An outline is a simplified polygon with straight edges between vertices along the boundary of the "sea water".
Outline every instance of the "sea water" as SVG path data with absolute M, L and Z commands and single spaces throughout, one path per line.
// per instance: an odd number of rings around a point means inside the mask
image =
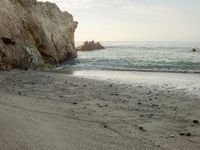
M 196 73 L 200 73 L 200 42 L 101 42 L 105 47 L 107 49 L 101 50 L 81 52 L 78 52 L 78 57 L 73 60 L 67 61 L 62 65 L 57 68 L 63 70 L 71 68 L 70 69 L 105 70 L 109 70 L 132 71 L 141 71 L 164 72 L 173 72 Z M 193 48 L 197 49 L 197 52 L 192 52 Z M 78 46 L 83 42 L 77 42 L 76 45 Z

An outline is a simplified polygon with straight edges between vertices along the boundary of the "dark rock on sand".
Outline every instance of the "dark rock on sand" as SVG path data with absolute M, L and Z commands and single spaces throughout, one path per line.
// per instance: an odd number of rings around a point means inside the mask
M 178 135 L 183 136 L 188 136 L 189 137 L 193 135 L 189 132 L 187 133 L 181 133 Z
M 197 120 L 193 120 L 193 123 L 198 124 L 200 122 Z
M 85 42 L 80 46 L 76 49 L 79 51 L 88 51 L 97 50 L 104 49 L 106 48 L 102 46 L 99 42 L 89 41 L 90 42 L 87 41 Z
M 143 127 L 139 127 L 139 130 L 142 131 L 146 131 Z
M 185 136 L 185 133 L 179 133 L 180 136 Z
M 185 135 L 189 137 L 193 135 L 189 132 L 190 133 L 188 133 Z
M 72 104 L 77 105 L 79 103 L 77 102 L 72 102 Z
M 104 125 L 104 128 L 107 128 L 107 125 Z

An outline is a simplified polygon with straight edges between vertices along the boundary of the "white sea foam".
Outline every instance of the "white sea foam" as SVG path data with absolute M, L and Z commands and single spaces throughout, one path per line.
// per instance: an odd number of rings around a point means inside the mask
M 173 90 L 180 91 L 184 92 L 189 95 L 193 95 L 200 96 L 200 74 L 172 73 L 160 72 L 145 72 L 125 71 L 116 71 L 96 70 L 81 70 L 77 71 L 74 71 L 73 75 L 84 77 L 91 79 L 100 80 L 111 82 L 113 82 L 123 84 L 128 84 L 136 86 L 141 85 L 145 85 L 145 87 L 150 87 L 154 86 L 164 90 Z

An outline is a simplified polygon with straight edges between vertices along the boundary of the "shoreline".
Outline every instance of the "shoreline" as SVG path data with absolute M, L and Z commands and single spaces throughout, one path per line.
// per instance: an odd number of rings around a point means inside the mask
M 65 74 L 65 73 L 79 77 L 83 77 L 89 79 L 97 80 L 105 82 L 112 82 L 118 84 L 128 84 L 133 85 L 131 84 L 136 84 L 138 85 L 143 84 L 146 86 L 158 86 L 158 88 L 162 87 L 174 89 L 181 89 L 188 94 L 192 95 L 193 96 L 200 96 L 200 85 L 199 74 L 180 73 L 162 72 L 151 72 L 131 71 L 123 71 L 103 70 L 70 70 L 67 72 L 63 71 L 59 72 Z M 54 72 L 57 73 L 57 71 Z
M 128 84 L 111 80 L 97 80 L 80 76 L 53 72 L 48 72 L 20 71 L 14 70 L 9 72 L 0 72 L 0 130 L 3 131 L 0 136 L 0 148 L 6 150 L 15 148 L 23 150 L 28 149 L 46 149 L 50 150 L 56 149 L 60 150 L 67 149 L 81 149 L 85 150 L 92 149 L 98 150 L 107 149 L 115 150 L 128 149 L 143 149 L 174 150 L 183 148 L 198 150 L 200 143 L 198 142 L 200 138 L 200 125 L 192 122 L 200 118 L 200 97 L 192 95 L 188 95 L 181 89 L 168 89 L 165 85 L 159 90 L 160 86 L 150 84 L 148 85 L 140 82 L 136 84 L 132 82 Z M 145 74 L 150 77 L 150 72 Z M 144 73 L 139 73 L 140 76 Z
M 172 73 L 183 74 L 200 74 L 200 71 L 160 71 L 154 70 L 156 71 L 152 70 L 139 70 L 135 69 L 131 70 L 117 69 L 104 69 L 94 68 L 96 69 L 92 68 L 74 68 L 70 66 L 68 67 L 70 68 L 63 68 L 61 69 L 62 66 L 58 66 L 58 67 L 51 71 L 62 72 L 64 72 L 68 70 L 79 71 L 85 70 L 94 71 L 114 71 L 118 72 L 116 71 L 125 72 L 141 72 L 142 74 L 142 72 L 146 73 L 144 72 L 155 73 L 170 73 L 174 74 Z M 64 64 L 63 66 L 65 66 Z

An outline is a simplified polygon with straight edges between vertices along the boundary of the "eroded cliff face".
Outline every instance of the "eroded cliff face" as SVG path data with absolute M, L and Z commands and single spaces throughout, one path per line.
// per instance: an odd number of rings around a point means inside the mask
M 71 58 L 76 57 L 76 50 L 74 44 L 74 33 L 78 23 L 74 21 L 72 15 L 66 12 L 61 12 L 55 4 L 47 2 L 45 3 L 34 0 L 1 0 L 0 3 L 0 61 L 0 68 L 3 66 L 9 66 L 13 68 L 19 68 L 26 69 L 31 68 L 43 63 L 56 64 L 62 63 L 64 61 Z

